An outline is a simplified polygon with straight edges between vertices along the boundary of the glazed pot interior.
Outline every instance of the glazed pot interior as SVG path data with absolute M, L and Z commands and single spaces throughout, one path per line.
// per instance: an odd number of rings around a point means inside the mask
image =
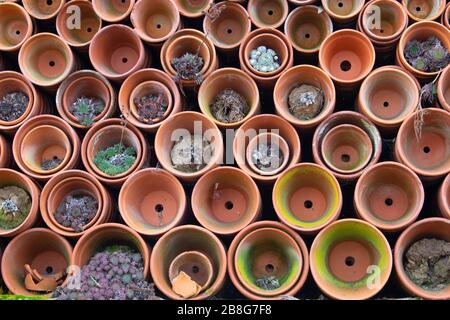
M 406 3 L 406 8 L 411 15 L 418 19 L 427 19 L 430 17 L 436 17 L 438 14 L 444 1 L 445 0 L 403 0 L 404 3 Z
M 23 3 L 28 12 L 33 16 L 39 19 L 47 19 L 55 15 L 61 8 L 65 2 L 64 0 L 24 0 Z
M 355 14 L 361 9 L 364 4 L 364 0 L 338 0 L 340 1 L 332 0 L 327 0 L 323 1 L 321 2 L 325 4 L 332 13 L 338 16 L 350 16 Z
M 101 0 L 92 0 L 94 8 L 99 16 L 106 20 L 119 20 L 126 15 L 127 12 L 130 11 L 135 1 L 133 0 L 111 0 L 107 1 Z
M 17 5 L 11 4 L 9 5 L 5 4 L 0 7 L 0 30 L 3 30 L 0 34 L 0 49 L 5 50 L 16 47 L 22 43 L 26 38 L 26 37 L 31 35 L 33 27 L 32 22 L 25 10 Z
M 407 21 L 401 18 L 404 14 L 400 5 L 391 4 L 391 0 L 387 1 L 380 1 L 374 4 L 367 7 L 364 12 L 365 15 L 362 21 L 364 29 L 375 36 L 383 38 L 400 35 L 400 33 L 406 25 Z M 372 15 L 379 12 L 381 18 L 379 22 L 374 21 Z
M 257 24 L 261 27 L 275 27 L 280 24 L 287 13 L 288 7 L 286 1 L 280 0 L 258 0 L 256 1 L 250 1 L 248 9 L 249 14 L 255 22 Z

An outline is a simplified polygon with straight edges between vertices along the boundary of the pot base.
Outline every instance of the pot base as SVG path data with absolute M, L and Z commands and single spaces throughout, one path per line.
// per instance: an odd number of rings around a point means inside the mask
M 34 257 L 30 265 L 32 269 L 36 269 L 43 277 L 48 276 L 60 273 L 61 272 L 65 272 L 68 266 L 66 259 L 62 254 L 56 251 L 45 251 L 40 253 Z
M 217 191 L 213 193 L 212 198 L 211 205 L 212 213 L 216 219 L 223 223 L 230 223 L 237 222 L 247 210 L 248 204 L 245 196 L 242 191 L 241 191 L 236 188 L 225 188 Z
M 291 198 L 289 203 L 291 212 L 301 221 L 311 222 L 319 220 L 323 216 L 327 209 L 327 200 L 325 194 L 320 190 L 315 188 L 309 187 L 303 187 L 294 192 Z
M 371 194 L 369 198 L 370 209 L 373 214 L 377 217 L 382 220 L 389 221 L 397 221 L 403 217 L 408 211 L 409 200 L 408 195 L 400 186 L 392 184 L 378 186 Z
M 147 223 L 153 226 L 158 227 L 171 223 L 175 218 L 178 212 L 177 200 L 168 191 L 159 190 L 147 194 L 140 205 L 140 211 L 142 215 L 143 220 Z

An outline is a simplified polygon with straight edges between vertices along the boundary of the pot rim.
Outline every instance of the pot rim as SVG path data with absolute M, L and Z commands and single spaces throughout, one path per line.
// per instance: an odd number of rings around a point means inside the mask
M 33 90 L 32 89 L 26 82 L 22 81 L 22 79 L 10 77 L 11 78 L 6 78 L 0 79 L 0 84 L 2 87 L 2 83 L 9 82 L 15 82 L 16 84 L 20 83 L 21 89 L 25 88 L 22 93 L 26 94 L 28 97 L 29 101 L 23 114 L 18 118 L 12 121 L 5 121 L 0 119 L 0 125 L 3 126 L 13 126 L 20 125 L 20 123 L 24 122 L 31 112 L 35 103 L 34 94 Z M 19 90 L 17 91 L 21 91 L 23 90 Z
M 450 101 L 447 101 L 445 96 L 444 95 L 445 88 L 444 87 L 445 84 L 443 78 L 445 77 L 446 82 L 447 80 L 447 85 L 448 89 L 446 90 L 450 90 L 450 63 L 446 68 L 441 71 L 437 85 L 437 93 L 439 102 L 443 108 L 449 112 L 450 112 Z M 449 10 L 448 10 L 450 13 L 450 6 L 449 4 Z
M 352 13 L 345 15 L 340 15 L 333 12 L 330 8 L 327 0 L 321 0 L 322 5 L 324 9 L 327 13 L 333 20 L 342 21 L 346 21 L 351 20 L 357 16 L 358 16 L 360 12 L 364 6 L 365 2 L 364 0 L 360 0 L 358 1 L 358 5 L 354 13 Z
M 449 193 L 450 185 L 450 174 L 449 172 L 444 180 L 438 192 L 439 201 L 438 202 L 442 215 L 447 218 L 450 219 L 450 200 L 448 200 L 448 195 L 447 197 L 446 192 Z M 447 199 L 447 201 L 444 200 Z
M 289 9 L 288 2 L 287 0 L 276 0 L 282 7 L 283 14 L 278 22 L 274 24 L 268 24 L 260 23 L 259 19 L 257 18 L 255 13 L 253 9 L 255 8 L 253 7 L 258 7 L 258 4 L 260 4 L 260 0 L 249 0 L 247 6 L 247 11 L 251 20 L 251 22 L 255 25 L 257 29 L 260 28 L 274 28 L 276 29 L 283 25 L 289 13 Z
M 57 15 L 61 10 L 64 5 L 66 0 L 61 0 L 61 2 L 59 6 L 56 11 L 50 14 L 40 14 L 34 9 L 30 6 L 30 3 L 37 1 L 35 0 L 22 0 L 22 3 L 25 9 L 31 17 L 32 17 L 38 20 L 49 20 L 55 18 Z
M 103 0 L 92 0 L 92 3 L 94 10 L 99 17 L 103 20 L 110 23 L 115 23 L 123 20 L 127 18 L 130 14 L 135 4 L 135 0 L 129 0 L 130 2 L 129 7 L 126 12 L 123 13 L 123 14 L 116 17 L 115 18 L 108 15 L 103 14 L 102 10 L 98 9 L 102 6 L 98 3 L 103 2 Z
M 178 3 L 181 1 L 177 0 L 173 0 L 177 8 L 181 15 L 187 18 L 196 18 L 200 17 L 205 14 L 205 9 L 209 8 L 213 2 L 213 0 L 206 0 L 205 6 L 198 11 L 199 12 L 194 12 L 186 10 L 185 9 L 185 8 Z
M 430 17 L 427 17 L 423 19 L 418 18 L 410 13 L 410 12 L 407 7 L 408 3 L 409 0 L 402 0 L 402 4 L 404 7 L 409 17 L 413 22 L 428 21 L 432 21 L 437 19 L 441 16 L 444 11 L 446 6 L 446 2 L 442 0 L 440 0 L 440 3 L 439 8 L 435 15 Z
M 25 8 L 14 2 L 6 2 L 1 5 L 5 7 L 9 6 L 15 9 L 15 10 L 19 10 L 25 19 L 28 27 L 25 35 L 21 41 L 15 45 L 11 46 L 0 47 L 1 52 L 2 51 L 9 52 L 14 52 L 20 49 L 20 48 L 27 39 L 32 36 L 33 32 L 34 26 L 33 22 L 29 14 Z
M 174 267 L 175 262 L 179 259 L 184 257 L 188 255 L 194 255 L 199 257 L 204 261 L 202 262 L 206 262 L 208 270 L 208 278 L 206 282 L 202 287 L 202 290 L 204 290 L 211 284 L 213 277 L 213 273 L 214 273 L 212 264 L 210 260 L 206 255 L 199 251 L 191 250 L 193 251 L 185 251 L 176 256 L 169 266 L 169 278 L 172 283 L 171 275 L 171 271 Z

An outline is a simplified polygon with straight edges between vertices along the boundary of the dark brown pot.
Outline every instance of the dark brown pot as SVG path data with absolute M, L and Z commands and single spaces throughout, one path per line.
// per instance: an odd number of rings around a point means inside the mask
M 33 23 L 27 11 L 20 5 L 13 3 L 2 3 L 0 6 L 0 27 L 1 31 L 0 38 L 0 50 L 7 52 L 15 52 L 19 50 L 22 45 L 33 33 Z

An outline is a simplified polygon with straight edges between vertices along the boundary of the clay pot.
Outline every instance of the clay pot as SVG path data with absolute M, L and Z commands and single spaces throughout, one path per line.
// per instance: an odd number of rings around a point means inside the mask
M 66 3 L 58 14 L 56 21 L 56 28 L 59 35 L 62 38 L 71 46 L 82 51 L 87 51 L 88 48 L 94 36 L 102 27 L 102 20 L 95 12 L 91 2 L 83 0 L 73 0 Z M 80 28 L 70 25 L 71 17 L 74 13 L 73 6 L 79 7 L 80 21 Z
M 154 119 L 153 123 L 154 122 L 158 122 L 162 120 L 167 117 L 170 113 L 173 106 L 172 96 L 170 90 L 164 85 L 160 82 L 156 81 L 147 81 L 140 84 L 132 91 L 130 96 L 129 103 L 133 117 L 139 119 L 140 117 L 138 111 L 138 107 L 135 102 L 144 97 L 150 95 L 154 95 L 158 96 L 160 94 L 167 98 L 167 108 L 164 113 L 162 118 Z
M 151 58 L 147 52 L 141 40 L 135 32 L 129 27 L 124 25 L 114 24 L 103 28 L 95 35 L 91 42 L 89 49 L 89 56 L 92 64 L 95 69 L 107 78 L 114 81 L 121 82 L 127 77 L 136 71 L 145 67 L 150 64 Z
M 390 136 L 395 135 L 402 122 L 415 111 L 419 102 L 419 89 L 414 78 L 406 71 L 396 67 L 386 66 L 374 70 L 363 82 L 360 88 L 357 103 L 359 111 L 373 121 L 384 135 Z
M 111 0 L 107 1 L 101 0 L 92 0 L 92 4 L 95 11 L 98 16 L 103 20 L 112 23 L 116 23 L 123 20 L 127 19 L 135 5 L 135 0 Z
M 270 221 L 262 221 L 251 224 L 237 234 L 233 240 L 228 251 L 228 273 L 235 287 L 248 298 L 256 300 L 279 299 L 283 296 L 293 296 L 303 287 L 309 272 L 309 259 L 307 247 L 299 235 L 286 226 L 278 222 Z M 274 276 L 280 279 L 280 287 L 272 290 L 259 287 L 256 282 L 258 279 Z
M 228 1 L 217 5 L 222 10 L 218 18 L 212 19 L 210 16 L 206 15 L 203 21 L 203 30 L 205 34 L 207 33 L 218 50 L 229 51 L 237 50 L 239 46 L 251 30 L 251 22 L 247 11 L 242 5 Z
M 0 168 L 8 167 L 11 163 L 12 159 L 12 155 L 10 145 L 6 139 L 6 138 L 0 135 Z
M 402 3 L 406 10 L 410 19 L 414 22 L 425 20 L 436 20 L 443 14 L 446 5 L 446 1 L 442 0 L 402 0 Z
M 176 76 L 176 70 L 173 68 L 172 63 L 173 59 L 178 58 L 187 53 L 198 54 L 203 60 L 204 64 L 199 75 L 203 81 L 210 75 L 210 73 L 218 68 L 218 61 L 216 51 L 213 43 L 206 35 L 199 31 L 194 29 L 184 29 L 179 31 L 178 31 L 163 44 L 160 57 L 162 66 L 165 72 L 169 74 L 172 78 Z M 182 80 L 179 82 L 184 86 L 190 88 L 195 87 L 197 83 L 195 79 L 189 80 Z
M 367 36 L 357 31 L 349 29 L 343 29 L 335 32 L 328 36 L 323 42 L 319 52 L 319 61 L 321 68 L 327 72 L 336 84 L 342 87 L 352 88 L 358 85 L 370 72 L 374 66 L 375 60 L 375 51 L 373 45 Z
M 51 292 L 47 294 L 30 291 L 25 287 L 25 278 L 26 270 L 24 266 L 27 264 L 33 269 L 37 270 L 44 278 L 50 276 L 66 271 L 67 268 L 72 265 L 72 247 L 66 239 L 50 230 L 42 228 L 35 228 L 23 232 L 13 239 L 7 246 L 3 253 L 2 262 L 2 277 L 6 285 L 11 292 L 16 295 L 33 296 L 44 296 L 51 297 Z
M 365 220 L 385 232 L 396 232 L 404 229 L 416 220 L 422 208 L 424 201 L 424 189 L 420 180 L 416 174 L 404 165 L 394 162 L 383 162 L 375 165 L 363 173 L 356 185 L 354 196 L 354 206 L 359 217 Z
M 336 100 L 336 92 L 333 82 L 327 73 L 317 67 L 309 65 L 299 65 L 289 69 L 282 74 L 276 83 L 273 94 L 276 111 L 276 113 L 288 121 L 299 130 L 306 130 L 308 131 L 313 129 L 334 111 Z M 303 84 L 314 86 L 321 89 L 324 94 L 324 102 L 320 113 L 310 120 L 303 120 L 296 117 L 289 111 L 289 96 L 292 90 Z
M 438 203 L 441 214 L 444 218 L 450 219 L 450 174 L 448 174 L 444 180 L 439 190 L 438 197 Z
M 435 37 L 439 39 L 445 48 L 450 49 L 450 31 L 440 24 L 436 22 L 428 21 L 422 21 L 418 23 L 415 23 L 406 29 L 403 33 L 398 44 L 396 53 L 397 57 L 397 63 L 413 74 L 417 78 L 424 81 L 434 79 L 438 75 L 439 71 L 433 72 L 424 72 L 416 69 L 409 64 L 405 58 L 404 54 L 404 50 L 407 43 L 414 40 L 424 41 L 431 37 Z
M 169 75 L 162 71 L 155 69 L 144 69 L 136 72 L 131 75 L 125 80 L 120 89 L 118 99 L 122 114 L 127 121 L 142 130 L 150 132 L 155 132 L 166 119 L 182 110 L 182 100 L 177 85 Z M 154 81 L 159 83 L 168 89 L 169 89 L 171 98 L 173 102 L 173 105 L 166 118 L 153 124 L 142 122 L 131 112 L 130 99 L 132 93 L 137 86 L 142 83 L 148 81 Z
M 365 1 L 363 0 L 343 0 L 339 1 L 331 0 L 322 0 L 321 2 L 324 9 L 335 23 L 340 24 L 345 24 L 355 20 L 362 9 L 364 5 Z
M 113 118 L 104 120 L 96 124 L 88 130 L 84 137 L 81 148 L 82 152 L 82 162 L 87 171 L 93 175 L 104 184 L 116 188 L 121 186 L 129 177 L 132 173 L 141 169 L 147 165 L 149 158 L 148 144 L 143 135 L 137 128 L 130 124 L 124 126 L 120 119 Z M 132 166 L 126 171 L 120 174 L 113 176 L 107 174 L 102 171 L 94 164 L 93 159 L 98 152 L 104 149 L 119 143 L 122 143 L 126 146 L 133 146 L 136 152 L 136 159 Z
M 141 254 L 144 262 L 144 279 L 147 279 L 149 274 L 150 252 L 150 248 L 141 236 L 135 231 L 129 227 L 122 224 L 114 223 L 105 223 L 91 228 L 78 240 L 74 248 L 72 258 L 73 264 L 81 268 L 87 264 L 92 256 L 106 247 L 111 246 L 130 246 Z
M 250 176 L 243 171 L 239 169 L 231 167 L 220 167 L 210 171 L 201 177 L 197 182 L 193 190 L 191 200 L 193 213 L 201 225 L 214 233 L 224 235 L 231 235 L 237 233 L 249 224 L 258 219 L 261 209 L 261 196 L 257 186 Z
M 27 11 L 20 5 L 13 3 L 2 3 L 0 6 L 0 28 L 2 31 L 0 35 L 0 50 L 7 52 L 15 52 L 19 50 L 22 45 L 33 33 L 33 23 Z
M 180 14 L 174 2 L 173 1 L 159 0 L 140 0 L 135 5 L 131 13 L 130 19 L 134 27 L 136 32 L 143 41 L 151 45 L 155 45 L 159 46 L 176 32 L 180 25 Z
M 317 6 L 309 5 L 301 6 L 293 10 L 286 19 L 284 26 L 284 31 L 295 50 L 302 54 L 317 54 L 321 45 L 325 38 L 333 32 L 333 24 L 328 14 Z
M 450 30 L 450 3 L 448 4 L 447 4 L 446 8 L 441 18 L 441 23 L 445 26 Z
M 450 300 L 450 287 L 448 286 L 441 290 L 431 291 L 433 290 L 427 290 L 415 284 L 406 273 L 403 263 L 404 263 L 404 255 L 411 245 L 417 241 L 426 238 L 434 238 L 447 241 L 450 241 L 450 220 L 442 218 L 426 218 L 415 223 L 408 228 L 401 234 L 396 243 L 394 253 L 394 257 L 395 269 L 400 283 L 407 292 L 413 296 L 425 299 Z
M 447 66 L 442 72 L 439 78 L 437 86 L 437 93 L 439 102 L 442 107 L 443 108 L 449 112 L 450 112 L 450 66 Z
M 141 234 L 147 236 L 159 236 L 181 223 L 186 210 L 186 196 L 182 185 L 173 175 L 161 169 L 153 168 L 148 168 L 133 173 L 127 180 L 122 187 L 119 196 L 119 209 L 122 217 L 126 224 Z
M 313 4 L 318 1 L 316 0 L 288 0 L 289 2 L 295 6 L 304 6 L 308 5 Z
M 22 3 L 26 11 L 33 17 L 39 20 L 53 20 L 62 9 L 66 1 L 67 0 L 22 0 Z
M 373 151 L 369 161 L 365 168 L 368 168 L 377 163 L 381 155 L 382 143 L 381 137 L 379 132 L 375 125 L 366 117 L 359 113 L 351 111 L 342 111 L 333 114 L 323 121 L 317 128 L 313 137 L 312 148 L 314 161 L 321 166 L 326 166 L 324 156 L 321 152 L 324 139 L 329 132 L 334 128 L 341 125 L 351 125 L 356 126 L 363 130 L 370 138 Z M 335 177 L 341 182 L 354 182 L 362 173 L 364 170 L 352 173 L 343 173 L 331 170 Z
M 21 71 L 25 77 L 35 84 L 52 91 L 56 90 L 57 86 L 70 74 L 76 70 L 77 66 L 74 56 L 70 48 L 64 40 L 54 34 L 48 33 L 39 33 L 27 39 L 23 44 L 19 52 L 19 66 Z
M 275 29 L 269 28 L 261 28 L 253 31 L 244 39 L 240 47 L 239 52 L 240 68 L 247 73 L 256 81 L 258 85 L 266 89 L 273 88 L 277 80 L 284 71 L 293 66 L 293 49 L 287 37 L 281 32 Z M 251 51 L 261 45 L 264 45 L 274 49 L 280 58 L 281 62 L 279 68 L 273 72 L 267 73 L 263 73 L 255 70 L 249 63 L 249 55 Z
M 198 101 L 200 109 L 204 114 L 218 125 L 221 129 L 233 128 L 237 128 L 248 119 L 252 117 L 260 112 L 260 97 L 258 87 L 254 80 L 247 74 L 241 70 L 233 68 L 222 68 L 215 71 L 201 84 L 198 95 Z M 243 97 L 246 101 L 250 108 L 248 113 L 241 121 L 230 123 L 221 122 L 215 118 L 211 111 L 211 106 L 217 95 L 227 89 L 232 89 Z
M 110 220 L 113 211 L 113 207 L 109 193 L 103 185 L 93 176 L 85 171 L 77 170 L 68 170 L 55 176 L 47 182 L 42 191 L 40 202 L 40 211 L 43 219 L 47 226 L 55 232 L 65 237 L 74 238 L 78 238 L 87 232 L 90 228 L 104 223 Z M 98 203 L 98 210 L 94 218 L 88 224 L 84 226 L 83 231 L 79 232 L 64 226 L 57 222 L 54 216 L 57 209 L 67 195 L 78 195 L 80 194 L 85 195 L 87 194 L 95 198 Z
M 81 97 L 97 98 L 104 102 L 104 110 L 93 119 L 94 123 L 112 117 L 116 111 L 116 107 L 117 103 L 115 90 L 107 79 L 99 73 L 91 70 L 80 70 L 70 75 L 62 82 L 57 91 L 56 96 L 56 105 L 59 115 L 74 128 L 85 130 L 89 129 L 89 126 L 82 125 L 76 117 L 69 111 L 74 102 Z
M 445 176 L 450 170 L 450 135 L 448 131 L 450 126 L 450 113 L 442 109 L 428 108 L 423 113 L 423 122 L 421 135 L 417 137 L 415 129 L 416 115 L 418 111 L 407 118 L 403 123 L 399 130 L 395 145 L 395 153 L 396 159 L 406 165 L 419 175 L 420 178 L 427 182 L 434 182 Z
M 290 167 L 299 162 L 301 157 L 301 145 L 299 137 L 294 127 L 281 117 L 269 114 L 265 114 L 255 116 L 248 120 L 237 130 L 233 143 L 233 154 L 238 166 L 258 182 L 270 184 L 275 182 L 275 181 L 283 172 L 270 176 L 266 175 L 261 175 L 252 170 L 246 160 L 246 155 L 249 143 L 252 138 L 261 133 L 270 132 L 277 134 L 285 140 L 289 147 L 289 161 L 286 167 Z
M 30 196 L 31 200 L 31 204 L 30 211 L 28 215 L 22 224 L 13 229 L 6 230 L 4 229 L 0 229 L 0 237 L 12 237 L 21 233 L 35 225 L 39 218 L 38 209 L 39 211 L 39 202 L 40 190 L 38 186 L 28 177 L 20 172 L 5 168 L 0 168 L 0 187 L 5 187 L 10 185 L 17 186 L 24 189 Z
M 204 115 L 197 112 L 185 111 L 173 115 L 162 124 L 156 134 L 154 143 L 156 155 L 162 167 L 180 179 L 184 182 L 190 183 L 194 182 L 205 173 L 221 164 L 223 159 L 224 147 L 221 133 L 215 123 Z M 192 134 L 204 136 L 210 143 L 212 147 L 212 157 L 205 167 L 195 172 L 183 172 L 174 168 L 171 157 L 171 152 L 175 142 L 179 140 L 182 136 L 186 136 L 190 138 Z
M 250 18 L 253 24 L 258 28 L 277 28 L 281 26 L 287 18 L 289 11 L 288 3 L 287 0 L 249 0 L 247 8 Z
M 62 119 L 52 115 L 40 115 L 27 121 L 20 127 L 15 136 L 13 143 L 13 154 L 16 163 L 21 170 L 29 176 L 39 181 L 43 182 L 47 181 L 59 172 L 75 168 L 79 161 L 80 149 L 80 141 L 78 135 L 72 127 Z M 64 161 L 53 170 L 44 171 L 40 167 L 41 161 L 54 159 L 55 157 Z
M 170 299 L 179 300 L 183 298 L 172 290 L 172 285 L 170 279 L 170 271 L 173 267 L 174 260 L 179 258 L 180 254 L 194 251 L 199 252 L 208 258 L 212 265 L 213 271 L 213 277 L 209 286 L 205 288 L 197 295 L 188 299 L 195 300 L 202 300 L 214 295 L 220 290 L 225 280 L 226 270 L 227 267 L 226 254 L 224 247 L 220 240 L 211 232 L 198 226 L 192 225 L 184 225 L 172 229 L 163 235 L 156 243 L 153 250 L 150 263 L 150 268 L 153 280 L 158 289 L 166 296 Z M 195 265 L 200 272 L 197 273 L 203 273 L 203 267 L 200 271 L 200 265 Z
M 209 9 L 213 3 L 213 0 L 173 0 L 174 3 L 177 7 L 181 15 L 187 18 L 196 18 L 200 17 L 205 14 L 205 12 L 209 10 Z

